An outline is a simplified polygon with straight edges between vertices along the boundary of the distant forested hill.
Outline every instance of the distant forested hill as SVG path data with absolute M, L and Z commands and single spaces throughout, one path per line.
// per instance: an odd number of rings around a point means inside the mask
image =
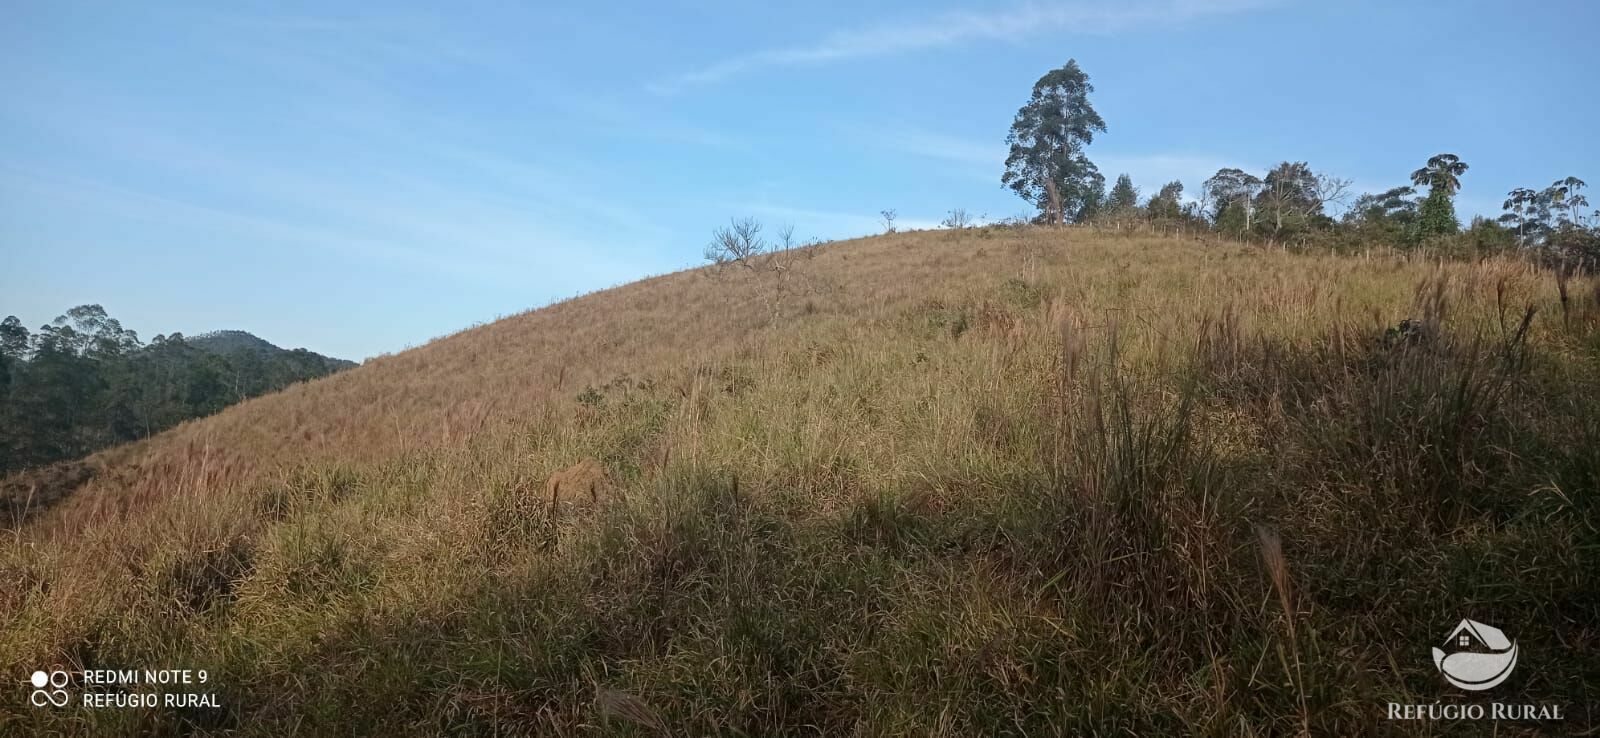
M 226 355 L 247 352 L 261 352 L 270 353 L 284 351 L 279 347 L 246 331 L 230 330 L 222 330 L 186 337 L 186 340 L 190 345 L 213 353 Z
M 325 365 L 332 371 L 357 366 L 356 362 L 323 356 L 305 349 L 283 349 L 246 331 L 232 330 L 220 330 L 183 338 L 189 345 L 207 352 L 230 358 L 246 356 L 251 354 L 283 361 Z
M 355 366 L 353 362 L 332 358 L 303 349 L 286 350 L 244 331 L 218 331 L 188 339 L 180 334 L 156 335 L 147 345 L 97 305 L 78 306 L 32 334 L 13 315 L 0 323 L 0 474 L 82 456 L 104 447 L 146 437 L 191 418 L 209 415 L 233 403 Z
M 179 336 L 188 346 L 220 358 L 234 368 L 241 397 L 249 397 L 277 390 L 295 382 L 318 377 L 356 366 L 356 362 L 324 356 L 305 349 L 283 349 L 246 331 L 224 330 L 188 337 Z

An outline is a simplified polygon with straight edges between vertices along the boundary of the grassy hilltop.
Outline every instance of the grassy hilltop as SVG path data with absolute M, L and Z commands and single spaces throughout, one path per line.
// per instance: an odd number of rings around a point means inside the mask
M 1493 731 L 1493 724 L 1387 723 L 1385 702 L 1488 701 L 1446 686 L 1427 654 L 1463 616 L 1499 625 L 1517 639 L 1526 661 L 1507 685 L 1521 700 L 1567 704 L 1565 731 L 1596 727 L 1593 696 L 1600 685 L 1600 280 L 1566 278 L 1508 259 L 1448 263 L 1385 252 L 1343 257 L 1081 229 L 990 228 L 901 234 L 823 245 L 799 264 L 816 287 L 771 317 L 760 275 L 675 273 L 534 310 L 241 405 L 101 456 L 106 471 L 20 525 L 0 553 L 0 662 L 90 668 L 207 668 L 224 704 L 219 710 L 47 710 L 0 702 L 0 734 L 30 731 L 240 734 L 662 735 L 1355 734 Z M 614 480 L 598 503 L 549 506 L 546 479 L 590 457 Z

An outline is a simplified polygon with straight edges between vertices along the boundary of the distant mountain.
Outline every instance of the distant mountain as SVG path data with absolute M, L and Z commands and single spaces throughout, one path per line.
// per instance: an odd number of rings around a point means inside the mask
M 224 356 L 229 356 L 250 352 L 272 355 L 302 352 L 325 362 L 331 371 L 355 367 L 357 362 L 325 356 L 303 349 L 287 350 L 246 331 L 234 330 L 220 330 L 193 336 L 186 336 L 184 340 L 191 346 L 207 352 Z

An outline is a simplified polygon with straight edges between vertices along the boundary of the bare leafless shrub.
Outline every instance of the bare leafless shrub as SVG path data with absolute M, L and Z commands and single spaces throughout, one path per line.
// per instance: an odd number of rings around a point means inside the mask
M 973 220 L 969 213 L 963 208 L 954 208 L 949 211 L 947 216 L 941 223 L 942 226 L 949 229 L 958 230 L 968 228 L 973 224 Z
M 712 264 L 711 275 L 722 281 L 737 273 L 748 275 L 757 280 L 759 297 L 771 322 L 781 316 L 790 299 L 798 295 L 818 294 L 826 291 L 826 285 L 802 267 L 814 258 L 818 250 L 813 243 L 802 247 L 797 246 L 791 225 L 784 226 L 778 233 L 776 241 L 769 242 L 761 235 L 762 225 L 752 217 L 732 219 L 729 226 L 717 229 L 705 251 L 705 259 Z

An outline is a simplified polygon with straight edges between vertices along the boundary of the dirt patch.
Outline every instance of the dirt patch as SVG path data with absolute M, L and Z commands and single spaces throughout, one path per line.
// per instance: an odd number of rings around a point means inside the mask
M 593 504 L 610 495 L 615 489 L 611 476 L 600 462 L 591 458 L 580 461 L 572 466 L 554 473 L 547 482 L 546 493 L 552 509 L 565 505 L 586 505 Z

